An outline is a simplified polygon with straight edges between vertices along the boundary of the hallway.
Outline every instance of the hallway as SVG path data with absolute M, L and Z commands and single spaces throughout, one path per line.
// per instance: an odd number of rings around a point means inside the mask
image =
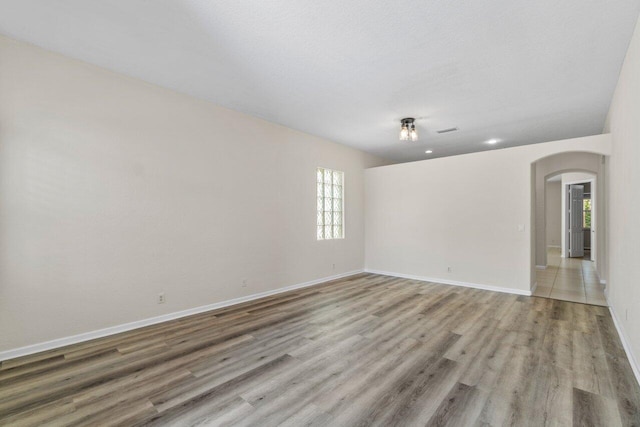
M 548 265 L 546 270 L 536 270 L 537 286 L 533 294 L 535 296 L 567 301 L 604 306 L 608 306 L 604 293 L 604 286 L 600 284 L 592 261 L 579 258 L 561 258 L 560 248 L 549 248 L 548 253 Z

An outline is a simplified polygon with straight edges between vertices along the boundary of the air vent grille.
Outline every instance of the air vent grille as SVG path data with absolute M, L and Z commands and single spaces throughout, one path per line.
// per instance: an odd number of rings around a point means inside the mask
M 456 131 L 459 129 L 456 127 L 451 127 L 453 128 L 449 128 L 440 130 L 437 131 L 438 134 L 442 134 Z

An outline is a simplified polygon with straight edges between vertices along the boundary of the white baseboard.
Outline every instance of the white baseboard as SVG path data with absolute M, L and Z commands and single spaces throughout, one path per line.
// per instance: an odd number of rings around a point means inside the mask
M 399 273 L 375 270 L 369 269 L 365 269 L 365 272 L 370 273 L 397 277 L 442 284 L 465 287 L 513 294 L 531 296 L 532 292 L 523 290 L 486 285 L 474 283 L 457 281 L 445 279 L 420 276 Z
M 536 265 L 536 269 L 541 270 L 545 270 L 547 269 L 547 265 Z
M 537 281 L 531 286 L 531 295 L 533 295 L 536 289 L 538 284 Z
M 547 245 L 548 248 L 554 248 L 561 249 L 561 246 L 559 245 Z
M 640 386 L 640 365 L 635 357 L 633 353 L 627 337 L 622 326 L 617 317 L 612 305 L 610 303 L 607 297 L 607 301 L 609 308 L 614 324 L 624 348 L 627 358 L 631 366 L 637 382 Z
M 119 325 L 44 342 L 4 351 L 0 352 L 0 361 L 6 360 L 50 350 L 123 332 L 188 316 L 218 309 L 253 300 L 293 290 L 307 287 L 326 282 L 362 273 L 364 270 L 355 270 L 349 272 L 317 279 L 310 281 L 237 298 L 154 317 Z

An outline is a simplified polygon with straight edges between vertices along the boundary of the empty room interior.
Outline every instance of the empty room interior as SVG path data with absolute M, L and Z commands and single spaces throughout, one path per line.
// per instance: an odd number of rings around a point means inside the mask
M 640 426 L 640 227 L 633 226 L 640 217 L 640 0 L 577 0 L 401 1 L 0 0 L 0 426 Z

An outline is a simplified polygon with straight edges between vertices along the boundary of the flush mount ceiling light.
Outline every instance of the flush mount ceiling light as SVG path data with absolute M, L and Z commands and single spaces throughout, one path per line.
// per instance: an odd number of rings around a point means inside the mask
M 499 140 L 494 138 L 494 139 L 487 140 L 486 143 L 492 145 L 496 144 L 500 141 Z
M 425 153 L 427 154 L 431 154 L 434 152 L 431 150 L 426 150 Z
M 418 141 L 418 135 L 414 124 L 415 120 L 414 118 L 405 118 L 401 120 L 401 129 L 399 139 L 402 141 L 407 141 L 409 140 L 414 141 Z

